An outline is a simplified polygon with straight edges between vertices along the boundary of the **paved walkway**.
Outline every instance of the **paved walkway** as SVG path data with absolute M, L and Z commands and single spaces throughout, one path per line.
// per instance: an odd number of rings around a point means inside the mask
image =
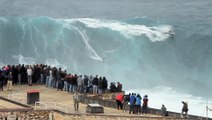
M 12 94 L 14 92 L 24 94 L 21 96 L 24 96 L 23 99 L 15 100 L 21 102 L 22 102 L 25 104 L 26 104 L 27 92 L 25 91 L 32 90 L 39 90 L 40 92 L 40 102 L 56 102 L 60 103 L 65 104 L 69 107 L 67 107 L 67 112 L 70 113 L 75 113 L 84 114 L 86 111 L 86 106 L 88 105 L 82 104 L 80 102 L 79 107 L 79 111 L 74 111 L 73 102 L 73 94 L 71 94 L 66 91 L 57 91 L 57 90 L 52 88 L 48 88 L 43 85 L 36 85 L 32 86 L 24 85 L 17 85 L 13 86 L 13 91 L 9 91 L 3 90 L 5 91 L 0 91 L 0 96 L 6 97 L 7 99 L 8 95 L 8 94 Z M 135 115 L 131 114 L 129 115 L 128 112 L 123 112 L 120 110 L 115 109 L 106 107 L 104 107 L 104 115 L 121 115 L 133 116 Z M 148 114 L 144 116 L 157 117 L 154 115 L 150 115 Z M 0 102 L 0 106 L 1 105 L 5 103 Z M 13 106 L 8 104 L 7 106 Z M 140 116 L 138 115 L 137 115 L 136 116 Z

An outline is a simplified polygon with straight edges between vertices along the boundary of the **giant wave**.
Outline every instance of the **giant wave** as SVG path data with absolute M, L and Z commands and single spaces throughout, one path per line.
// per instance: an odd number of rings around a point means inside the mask
M 191 33 L 181 26 L 174 26 L 169 24 L 144 17 L 118 20 L 112 20 L 89 18 L 61 19 L 56 19 L 44 16 L 39 17 L 0 17 L 0 65 L 11 64 L 26 64 L 43 63 L 67 69 L 70 73 L 85 74 L 97 74 L 106 76 L 111 81 L 119 81 L 123 83 L 125 88 L 130 90 L 132 86 L 139 88 L 151 88 L 160 85 L 169 86 L 183 92 L 191 93 L 201 96 L 211 96 L 207 91 L 210 89 L 209 83 L 211 78 L 210 71 L 212 56 L 206 53 L 211 51 L 209 45 L 210 41 L 208 41 L 204 35 L 196 35 L 192 29 Z M 177 34 L 174 37 L 168 34 L 169 31 L 173 31 Z M 205 43 L 200 41 L 205 39 Z

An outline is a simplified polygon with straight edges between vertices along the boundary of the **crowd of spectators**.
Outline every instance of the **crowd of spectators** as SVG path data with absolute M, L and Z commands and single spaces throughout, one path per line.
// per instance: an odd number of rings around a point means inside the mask
M 148 104 L 148 95 L 146 95 L 143 97 L 143 101 L 141 96 L 139 95 L 141 94 L 137 94 L 137 95 L 134 93 L 131 94 L 130 92 L 128 95 L 123 95 L 123 93 L 121 93 L 116 96 L 117 108 L 118 110 L 129 111 L 129 114 L 147 114 Z
M 68 92 L 73 93 L 76 91 L 80 93 L 101 94 L 107 92 L 113 92 L 122 91 L 122 84 L 118 82 L 116 86 L 114 82 L 111 82 L 109 89 L 108 88 L 108 81 L 105 76 L 100 76 L 96 75 L 95 77 L 92 75 L 79 75 L 75 74 L 67 73 L 67 71 L 60 68 L 53 67 L 46 65 L 41 64 L 29 65 L 19 64 L 17 65 L 11 65 L 3 66 L 0 70 L 0 88 L 2 91 L 4 86 L 8 87 L 5 89 L 10 90 L 12 90 L 12 85 L 21 84 L 28 84 L 29 86 L 36 85 L 44 85 L 47 87 L 51 88 L 55 88 L 59 91 L 60 90 L 64 90 Z
M 116 82 L 111 82 L 109 88 L 108 85 L 108 81 L 105 76 L 100 76 L 96 75 L 95 77 L 92 75 L 79 75 L 75 74 L 67 73 L 67 71 L 60 68 L 53 67 L 46 65 L 41 64 L 29 65 L 19 64 L 17 65 L 11 65 L 3 66 L 0 70 L 0 90 L 4 90 L 4 86 L 6 86 L 6 90 L 13 90 L 12 85 L 21 85 L 28 84 L 29 86 L 36 85 L 44 85 L 49 88 L 56 88 L 58 92 L 59 91 L 66 91 L 70 93 L 95 94 L 100 94 L 108 92 L 122 92 L 122 85 L 120 82 L 114 83 Z M 129 114 L 133 113 L 134 114 L 147 114 L 148 104 L 148 96 L 146 95 L 142 98 L 139 94 L 131 93 L 127 95 L 122 94 L 124 93 L 120 93 L 116 95 L 117 109 L 125 111 L 129 111 Z M 185 112 L 187 116 L 188 107 L 187 102 L 182 102 L 183 104 L 182 115 L 184 111 Z M 168 111 L 167 113 L 166 108 L 163 104 L 161 110 L 161 115 L 164 116 L 168 116 Z M 79 106 L 75 106 L 75 110 L 77 111 Z

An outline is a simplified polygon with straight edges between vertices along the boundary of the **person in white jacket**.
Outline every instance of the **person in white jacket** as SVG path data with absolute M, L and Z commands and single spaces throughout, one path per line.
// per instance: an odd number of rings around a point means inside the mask
M 28 81 L 28 85 L 31 86 L 32 84 L 32 70 L 30 65 L 27 69 L 27 73 Z

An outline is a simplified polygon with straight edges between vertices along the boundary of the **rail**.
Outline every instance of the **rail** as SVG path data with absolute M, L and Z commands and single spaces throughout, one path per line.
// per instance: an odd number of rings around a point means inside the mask
M 19 93 L 13 92 L 12 94 L 8 94 L 8 99 L 15 101 L 22 102 L 20 103 L 25 103 L 25 98 L 24 100 L 25 96 L 23 93 Z
M 54 109 L 62 111 L 66 113 L 68 112 L 68 109 L 67 104 L 63 104 L 58 102 L 35 102 L 35 110 L 40 109 L 38 108 L 43 109 Z

